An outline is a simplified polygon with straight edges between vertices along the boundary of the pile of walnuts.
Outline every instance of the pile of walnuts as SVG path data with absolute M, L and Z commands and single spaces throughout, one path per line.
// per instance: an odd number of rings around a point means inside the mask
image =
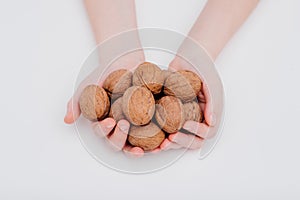
M 185 121 L 191 120 L 201 122 L 203 118 L 201 110 L 196 100 L 197 95 L 200 91 L 202 82 L 198 75 L 193 72 L 186 70 L 181 70 L 174 72 L 163 70 L 153 63 L 146 62 L 139 65 L 134 72 L 124 69 L 116 70 L 109 75 L 104 82 L 102 87 L 95 85 L 90 85 L 85 88 L 80 96 L 79 103 L 82 114 L 84 117 L 92 121 L 102 120 L 107 117 L 111 117 L 117 121 L 124 119 L 128 120 L 131 124 L 127 141 L 133 146 L 140 147 L 146 151 L 152 150 L 158 147 L 168 134 L 176 132 L 181 129 Z

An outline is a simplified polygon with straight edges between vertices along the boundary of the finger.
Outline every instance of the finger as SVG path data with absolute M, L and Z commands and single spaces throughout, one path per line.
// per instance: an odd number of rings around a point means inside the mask
M 117 151 L 122 150 L 126 142 L 130 125 L 129 126 L 129 122 L 125 120 L 120 120 L 117 124 L 115 129 L 111 136 L 109 136 L 108 140 Z
M 205 103 L 206 101 L 205 97 L 202 91 L 201 90 L 197 96 L 198 96 L 198 101 L 202 103 Z
M 183 127 L 183 129 L 184 129 L 202 138 L 207 138 L 209 130 L 210 129 L 209 126 L 204 123 L 200 123 L 195 121 L 186 121 Z
M 198 149 L 202 146 L 203 142 L 203 139 L 194 135 L 182 133 L 180 132 L 176 132 L 178 133 L 170 134 L 169 136 L 169 140 L 178 144 L 182 146 L 183 147 L 190 149 Z
M 71 101 L 70 99 L 67 106 L 67 110 L 64 120 L 65 123 L 70 124 L 74 123 L 74 121 L 76 121 L 79 117 L 81 112 L 79 106 L 78 100 L 74 99 L 76 98 L 71 98 Z
M 102 137 L 105 137 L 106 136 L 112 131 L 116 124 L 115 120 L 112 118 L 107 118 L 103 120 L 98 122 L 94 122 L 92 125 L 94 132 L 98 135 Z
M 149 151 L 149 153 L 156 154 L 160 152 L 161 152 L 162 149 L 159 147 L 158 147 L 153 150 Z
M 199 105 L 202 113 L 203 111 L 204 113 L 205 107 L 205 105 L 207 104 L 203 103 L 199 103 Z
M 142 157 L 144 154 L 144 150 L 142 148 L 138 147 L 133 147 L 129 145 L 125 145 L 123 149 L 124 153 L 129 156 L 139 158 L 137 157 Z
M 204 108 L 204 113 L 205 121 L 206 121 L 208 125 L 213 126 L 215 125 L 216 121 L 216 117 L 213 111 L 212 101 L 211 98 L 208 88 L 207 84 L 203 83 L 202 87 L 204 96 L 205 96 L 206 101 L 205 110 Z
M 205 108 L 206 104 L 206 102 L 204 94 L 200 91 L 200 93 L 199 93 L 197 98 L 198 102 L 201 112 L 202 113 L 204 113 Z
M 167 138 L 162 142 L 162 144 L 160 146 L 161 150 L 165 151 L 167 150 L 174 149 L 178 149 L 182 148 L 179 144 L 172 142 Z

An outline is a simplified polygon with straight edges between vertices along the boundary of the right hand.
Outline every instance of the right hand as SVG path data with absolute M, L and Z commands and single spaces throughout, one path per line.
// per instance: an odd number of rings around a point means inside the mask
M 79 117 L 81 113 L 79 105 L 79 98 L 81 94 L 85 87 L 91 84 L 95 84 L 101 86 L 103 82 L 110 72 L 120 69 L 126 69 L 131 70 L 137 67 L 140 63 L 144 62 L 144 53 L 141 51 L 136 51 L 136 52 L 128 54 L 120 58 L 111 65 L 110 69 L 99 82 L 99 71 L 103 71 L 98 68 L 85 78 L 81 83 L 69 101 L 67 105 L 67 111 L 64 119 L 65 123 L 70 124 L 74 123 Z M 129 152 L 130 154 L 138 157 L 144 154 L 144 150 L 138 147 L 127 146 L 126 142 L 130 126 L 129 122 L 125 120 L 121 120 L 117 123 L 113 118 L 105 118 L 104 120 L 91 123 L 94 132 L 103 137 L 107 137 L 108 141 L 111 145 L 116 151 L 124 150 L 125 152 Z M 113 128 L 114 132 L 112 133 Z

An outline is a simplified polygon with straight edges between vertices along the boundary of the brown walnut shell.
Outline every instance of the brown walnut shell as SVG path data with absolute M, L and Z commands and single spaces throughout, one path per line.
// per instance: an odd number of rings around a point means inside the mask
M 129 88 L 128 88 L 124 94 L 122 98 L 122 108 L 123 112 L 126 117 L 126 119 L 134 125 L 144 125 L 149 123 L 155 111 L 155 102 L 154 98 L 152 94 L 147 88 L 138 86 L 133 86 Z
M 198 75 L 191 71 L 185 70 L 180 70 L 178 71 L 173 73 L 166 79 L 164 87 L 164 93 L 167 95 L 175 96 L 179 98 L 184 102 L 188 102 L 194 100 L 199 93 L 201 89 L 201 84 L 202 84 L 201 80 Z
M 151 122 L 150 124 L 143 126 L 132 126 L 130 129 L 129 135 L 128 137 L 128 141 L 131 145 L 139 147 L 146 151 L 149 151 L 154 149 L 160 146 L 160 145 L 165 138 L 165 134 L 164 133 L 158 126 Z
M 122 97 L 119 98 L 112 103 L 109 114 L 108 116 L 112 118 L 117 122 L 122 119 L 125 119 L 125 117 L 122 110 Z
M 110 101 L 108 96 L 106 92 L 103 88 L 96 85 L 88 85 L 83 91 L 79 99 L 79 104 L 82 115 L 86 118 L 92 121 L 100 120 L 104 118 L 108 113 L 110 108 Z
M 112 99 L 115 99 L 123 95 L 126 90 L 132 85 L 132 72 L 126 69 L 121 69 L 114 71 L 108 75 L 108 76 L 103 83 L 103 88 L 108 92 L 109 96 L 111 96 Z
M 190 102 L 183 104 L 184 115 L 185 117 L 185 121 L 190 121 L 190 120 L 192 121 L 201 122 L 203 117 L 201 110 L 198 103 L 194 101 L 192 102 Z
M 184 122 L 185 121 L 184 117 L 183 106 L 181 100 L 173 96 L 165 96 L 163 97 L 157 101 L 156 108 L 155 118 L 160 127 L 166 132 L 168 133 L 172 133 L 176 132 L 181 129 Z
M 160 93 L 164 82 L 164 77 L 162 73 L 162 70 L 156 65 L 152 63 L 146 62 L 141 64 L 140 64 L 134 72 L 133 75 L 132 81 L 134 86 L 144 86 L 150 90 L 153 94 L 157 94 Z

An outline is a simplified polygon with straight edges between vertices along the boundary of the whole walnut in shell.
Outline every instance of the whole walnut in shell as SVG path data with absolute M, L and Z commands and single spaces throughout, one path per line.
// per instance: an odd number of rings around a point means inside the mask
M 110 108 L 110 101 L 108 96 L 106 92 L 103 88 L 96 85 L 88 85 L 83 91 L 79 99 L 79 105 L 83 116 L 88 119 L 92 121 L 100 120 L 104 118 L 108 113 Z
M 156 65 L 152 63 L 146 62 L 141 64 L 140 64 L 134 72 L 133 75 L 132 81 L 134 86 L 144 86 L 150 90 L 153 94 L 157 94 L 160 93 L 161 90 L 164 82 L 164 77 L 162 73 L 162 70 Z
M 183 104 L 184 115 L 185 117 L 185 121 L 190 121 L 188 120 L 199 122 L 201 122 L 203 117 L 201 110 L 198 103 L 194 101 L 192 102 L 190 102 Z
M 122 108 L 123 112 L 126 117 L 126 119 L 134 125 L 144 125 L 150 122 L 151 119 L 155 111 L 155 102 L 154 98 L 152 94 L 147 88 L 138 86 L 133 86 L 129 88 L 128 88 L 124 94 L 122 98 Z
M 149 151 L 159 147 L 159 146 L 165 138 L 165 134 L 164 133 L 158 126 L 151 122 L 150 124 L 143 126 L 132 126 L 130 129 L 129 135 L 128 137 L 128 141 L 131 145 L 139 147 L 146 151 Z
M 109 114 L 108 116 L 112 118 L 116 121 L 118 121 L 122 119 L 125 119 L 125 117 L 122 110 L 122 97 L 119 98 L 112 103 Z
M 115 99 L 123 95 L 126 90 L 131 86 L 132 82 L 132 74 L 129 70 L 125 69 L 120 69 L 115 71 L 114 71 L 108 75 L 108 76 L 103 83 L 103 87 L 108 93 L 111 97 L 113 99 Z
M 166 132 L 168 133 L 172 133 L 176 132 L 181 129 L 185 119 L 184 120 L 184 115 L 183 106 L 181 100 L 173 96 L 165 96 L 163 97 L 157 101 L 156 108 L 155 118 L 160 127 Z
M 184 102 L 188 102 L 194 100 L 200 91 L 202 82 L 198 75 L 191 71 L 185 70 L 180 70 L 176 72 L 174 72 L 166 79 L 164 87 L 164 93 L 167 95 L 175 96 L 179 98 Z

